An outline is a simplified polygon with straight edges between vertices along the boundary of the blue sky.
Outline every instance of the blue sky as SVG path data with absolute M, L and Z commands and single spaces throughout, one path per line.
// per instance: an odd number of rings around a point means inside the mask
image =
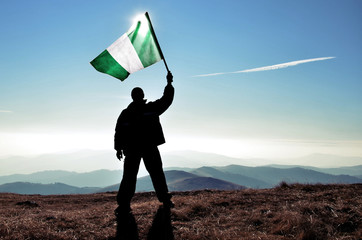
M 362 46 L 362 2 L 358 0 L 298 1 L 277 0 L 243 1 L 92 1 L 88 0 L 40 1 L 0 1 L 0 156 L 38 154 L 79 149 L 111 149 L 115 122 L 121 110 L 129 104 L 131 90 L 136 86 L 143 87 L 147 99 L 154 100 L 161 96 L 165 82 L 166 71 L 162 62 L 133 74 L 123 82 L 94 70 L 89 62 L 129 29 L 135 15 L 148 11 L 169 67 L 173 74 L 176 94 L 174 103 L 161 119 L 167 140 L 163 151 L 191 149 L 240 157 L 263 157 L 268 158 L 301 156 L 315 152 L 351 156 L 362 156 Z M 223 72 L 231 72 L 320 57 L 336 57 L 328 60 L 312 62 L 275 70 L 201 77 L 195 75 Z

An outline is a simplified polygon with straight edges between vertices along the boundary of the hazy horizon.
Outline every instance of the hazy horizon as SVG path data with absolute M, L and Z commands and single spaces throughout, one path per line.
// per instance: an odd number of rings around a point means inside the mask
M 272 165 L 286 165 L 325 168 L 331 168 L 348 167 L 362 165 L 362 158 L 358 157 L 321 154 L 317 153 L 293 158 L 276 158 L 272 159 L 256 158 L 237 158 L 214 153 L 203 152 L 188 150 L 183 151 L 180 150 L 176 151 L 169 151 L 161 152 L 163 159 L 163 168 L 188 168 L 211 167 L 234 165 L 248 166 L 252 167 Z M 27 157 L 18 156 L 0 157 L 2 164 L 0 171 L 0 176 L 16 174 L 31 174 L 36 172 L 49 171 L 68 171 L 80 173 L 89 172 L 105 169 L 108 170 L 117 170 L 122 171 L 123 167 L 123 161 L 119 161 L 115 156 L 115 152 L 111 150 L 81 150 L 58 153 L 50 153 L 41 155 L 25 156 Z M 141 163 L 138 177 L 140 177 L 148 175 L 143 163 Z

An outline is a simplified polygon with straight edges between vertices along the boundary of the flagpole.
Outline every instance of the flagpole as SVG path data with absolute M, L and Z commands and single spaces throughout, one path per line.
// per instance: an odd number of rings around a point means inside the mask
M 146 12 L 145 15 L 148 20 L 150 24 L 150 28 L 152 33 L 153 34 L 156 45 L 160 53 L 162 59 L 163 59 L 165 66 L 167 70 L 167 72 L 170 72 L 168 67 L 164 56 L 161 49 L 158 41 L 154 30 L 149 16 L 148 12 Z

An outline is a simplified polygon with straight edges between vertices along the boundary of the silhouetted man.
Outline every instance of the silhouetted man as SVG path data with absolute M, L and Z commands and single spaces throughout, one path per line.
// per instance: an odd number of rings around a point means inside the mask
M 164 90 L 163 96 L 159 99 L 153 102 L 146 103 L 143 90 L 137 87 L 132 90 L 131 94 L 133 101 L 127 108 L 123 110 L 118 119 L 115 131 L 115 148 L 119 161 L 125 154 L 123 176 L 117 197 L 117 201 L 119 206 L 116 210 L 116 215 L 131 211 L 130 204 L 132 198 L 135 192 L 137 176 L 141 159 L 142 158 L 146 168 L 150 175 L 158 199 L 164 206 L 169 208 L 173 206 L 166 182 L 165 176 L 162 167 L 161 157 L 157 146 L 165 143 L 165 140 L 159 118 L 160 115 L 166 111 L 173 101 L 174 95 L 174 89 L 172 85 L 173 77 L 169 71 L 166 79 L 168 83 Z

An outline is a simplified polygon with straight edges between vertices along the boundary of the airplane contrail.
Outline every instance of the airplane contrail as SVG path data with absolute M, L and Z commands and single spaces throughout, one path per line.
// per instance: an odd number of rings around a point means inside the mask
M 214 73 L 208 74 L 195 75 L 194 77 L 203 77 L 220 75 L 227 74 L 242 73 L 255 72 L 264 71 L 273 70 L 290 67 L 291 66 L 295 66 L 301 64 L 310 62 L 326 60 L 336 58 L 334 57 L 322 57 L 320 58 L 316 58 L 301 60 L 294 61 L 268 66 L 261 67 L 257 68 L 248 69 L 239 71 L 229 72 Z

